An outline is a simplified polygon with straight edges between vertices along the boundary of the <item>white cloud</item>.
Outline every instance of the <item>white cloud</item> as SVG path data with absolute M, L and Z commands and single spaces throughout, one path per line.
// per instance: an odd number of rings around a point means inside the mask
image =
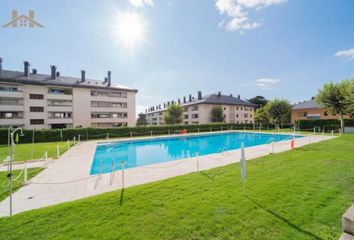
M 248 12 L 253 9 L 260 9 L 286 2 L 288 0 L 217 0 L 215 5 L 221 15 L 226 15 L 228 20 L 223 20 L 219 25 L 219 27 L 225 27 L 229 31 L 238 31 L 243 32 L 243 30 L 248 30 L 258 28 L 263 24 L 261 22 L 255 21 L 249 18 Z
M 151 6 L 155 5 L 153 3 L 153 0 L 129 0 L 129 1 L 133 6 L 138 7 Z
M 279 79 L 265 78 L 261 78 L 263 79 L 257 79 L 256 81 L 256 85 L 261 88 L 264 89 L 274 89 L 276 86 L 280 81 Z
M 337 57 L 341 57 L 346 58 L 350 60 L 354 59 L 354 48 L 346 50 L 341 50 L 336 53 L 335 56 Z

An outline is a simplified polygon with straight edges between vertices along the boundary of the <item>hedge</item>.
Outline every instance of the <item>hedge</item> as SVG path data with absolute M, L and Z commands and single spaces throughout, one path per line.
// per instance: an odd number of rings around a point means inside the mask
M 296 121 L 296 126 L 301 130 L 311 130 L 315 127 L 317 127 L 321 128 L 321 132 L 324 128 L 325 131 L 338 130 L 340 127 L 340 121 L 336 119 L 330 119 L 326 120 L 300 120 Z M 345 119 L 344 122 L 345 126 L 348 127 L 354 127 L 354 119 Z
M 138 136 L 150 136 L 152 131 L 152 135 L 162 135 L 170 133 L 174 133 L 179 130 L 185 129 L 189 132 L 198 132 L 209 132 L 210 130 L 215 131 L 230 129 L 253 129 L 253 124 L 235 124 L 218 123 L 214 124 L 190 125 L 177 125 L 155 126 L 128 127 L 110 128 L 87 128 L 57 129 L 29 130 L 23 130 L 24 136 L 19 137 L 19 143 L 31 143 L 34 132 L 34 142 L 38 143 L 43 142 L 50 142 L 71 140 L 75 137 L 77 140 L 80 134 L 80 140 L 103 139 L 107 137 L 112 138 L 123 137 Z M 0 129 L 0 144 L 7 144 L 8 138 L 8 129 Z M 264 126 L 263 129 L 267 129 Z

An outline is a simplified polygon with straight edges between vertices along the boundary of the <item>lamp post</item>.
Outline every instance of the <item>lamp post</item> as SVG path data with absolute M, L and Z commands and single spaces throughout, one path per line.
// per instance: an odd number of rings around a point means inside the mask
M 13 157 L 14 151 L 15 146 L 14 135 L 17 131 L 20 131 L 20 135 L 23 136 L 23 131 L 21 127 L 14 128 L 13 126 L 10 126 L 8 130 L 9 135 L 8 140 L 9 140 L 8 144 L 10 157 L 9 164 L 9 172 L 7 176 L 9 181 L 9 191 L 10 209 L 10 216 L 12 216 L 12 179 L 13 175 L 12 170 Z

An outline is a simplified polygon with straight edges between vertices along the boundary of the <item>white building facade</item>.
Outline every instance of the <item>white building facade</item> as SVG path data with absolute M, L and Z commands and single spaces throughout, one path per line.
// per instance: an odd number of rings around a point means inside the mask
M 224 120 L 226 123 L 245 124 L 250 124 L 254 123 L 254 109 L 255 105 L 247 101 L 240 98 L 240 96 L 234 97 L 231 95 L 223 95 L 220 93 L 203 96 L 199 90 L 197 99 L 193 98 L 190 94 L 188 102 L 185 96 L 182 102 L 179 98 L 177 102 L 172 101 L 152 107 L 146 110 L 145 114 L 148 125 L 164 125 L 164 114 L 169 104 L 178 103 L 184 108 L 183 119 L 183 123 L 187 125 L 196 124 L 206 124 L 211 123 L 211 111 L 214 106 L 221 106 L 224 114 Z
M 107 78 L 103 81 L 87 79 L 85 71 L 81 71 L 81 78 L 65 77 L 61 77 L 55 66 L 51 66 L 51 75 L 39 74 L 34 68 L 30 74 L 29 68 L 30 64 L 24 61 L 24 72 L 12 71 L 2 69 L 2 61 L 0 58 L 0 127 L 17 126 L 21 126 L 27 129 L 75 128 L 78 127 L 87 127 L 100 128 L 126 126 L 135 126 L 136 118 L 135 108 L 136 109 L 135 97 L 138 90 L 121 85 L 115 86 L 111 86 L 111 73 L 109 70 Z

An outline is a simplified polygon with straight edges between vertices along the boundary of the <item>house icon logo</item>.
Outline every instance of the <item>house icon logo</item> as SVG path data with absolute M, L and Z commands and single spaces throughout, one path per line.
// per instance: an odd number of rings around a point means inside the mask
M 35 22 L 35 17 L 34 10 L 30 10 L 28 14 L 28 16 L 24 15 L 22 15 L 18 16 L 17 10 L 13 10 L 12 13 L 12 20 L 1 27 L 5 28 L 10 27 L 14 28 L 21 27 L 27 27 L 32 28 L 36 27 L 43 28 L 44 26 L 39 23 L 36 20 Z

